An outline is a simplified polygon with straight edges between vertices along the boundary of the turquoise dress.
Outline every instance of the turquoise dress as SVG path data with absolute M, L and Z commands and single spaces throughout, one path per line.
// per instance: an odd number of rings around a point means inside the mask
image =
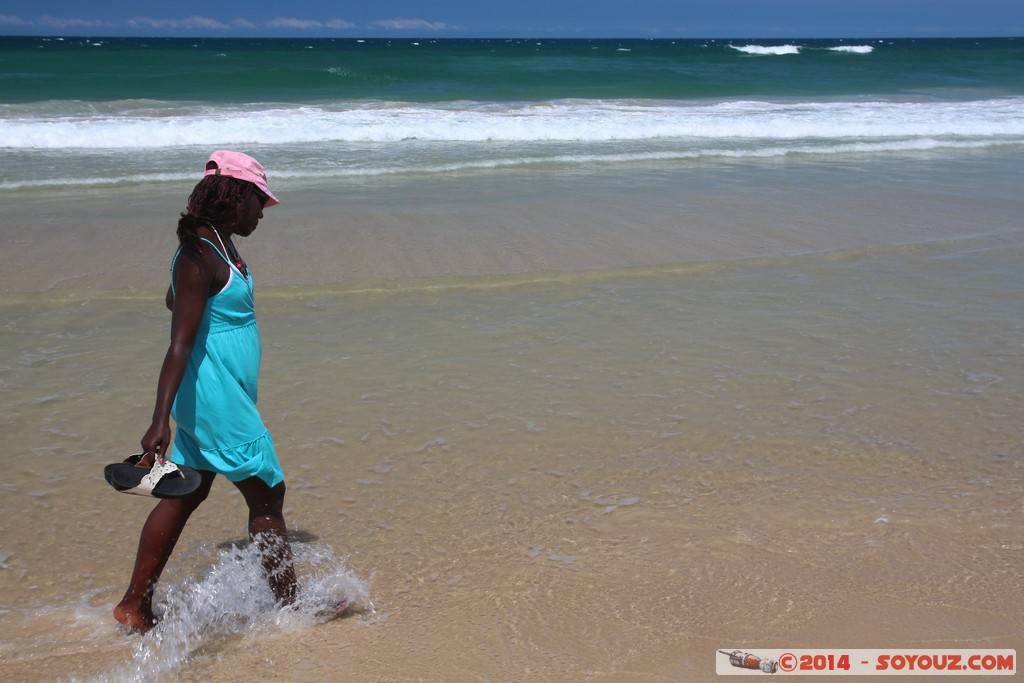
M 255 316 L 251 271 L 247 279 L 218 247 L 202 237 L 227 263 L 230 270 L 229 280 L 222 290 L 208 299 L 188 365 L 170 412 L 177 425 L 172 461 L 195 469 L 217 472 L 235 483 L 257 475 L 271 488 L 284 480 L 272 438 L 256 408 L 261 351 L 260 335 Z M 174 278 L 174 266 L 181 251 L 180 247 L 171 264 L 172 293 Z

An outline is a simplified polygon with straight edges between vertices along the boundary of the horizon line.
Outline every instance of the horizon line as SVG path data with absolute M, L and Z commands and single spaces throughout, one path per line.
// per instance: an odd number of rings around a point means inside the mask
M 559 35 L 494 35 L 447 36 L 409 35 L 398 36 L 390 35 L 365 35 L 343 36 L 313 35 L 177 35 L 76 33 L 64 34 L 22 34 L 0 33 L 0 38 L 54 39 L 75 38 L 106 39 L 177 39 L 190 40 L 213 39 L 233 40 L 262 39 L 300 40 L 304 39 L 331 40 L 409 40 L 428 41 L 451 40 L 675 40 L 729 40 L 744 39 L 767 40 L 923 40 L 1024 39 L 1024 35 L 997 35 L 993 34 L 955 35 L 936 34 L 932 35 L 824 35 L 820 36 L 806 35 L 776 36 L 748 34 L 692 36 L 651 36 L 631 35 L 609 36 L 591 35 L 581 36 Z

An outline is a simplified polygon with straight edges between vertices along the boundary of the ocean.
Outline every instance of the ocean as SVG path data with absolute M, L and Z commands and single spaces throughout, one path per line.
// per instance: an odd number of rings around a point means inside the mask
M 5 468 L 0 536 L 0 678 L 25 681 L 304 680 L 711 681 L 719 650 L 855 648 L 1018 648 L 1024 635 L 1024 466 L 1021 449 L 1024 426 L 1024 43 L 1019 39 L 719 40 L 237 40 L 3 37 L 0 44 L 0 405 Z M 277 442 L 289 485 L 287 512 L 307 596 L 347 592 L 357 605 L 353 616 L 321 625 L 306 612 L 274 609 L 246 540 L 241 498 L 222 481 L 191 522 L 157 590 L 162 624 L 145 637 L 119 632 L 110 614 L 125 587 L 147 502 L 112 492 L 101 467 L 133 452 L 147 425 L 170 322 L 163 305 L 176 219 L 211 150 L 235 148 L 259 158 L 280 201 L 240 247 L 253 273 L 264 348 L 259 404 Z
M 1024 137 L 1024 48 L 1014 39 L 749 42 L 744 41 L 592 40 L 320 40 L 57 39 L 3 38 L 0 42 L 0 137 L 4 142 L 0 189 L 131 184 L 187 179 L 195 157 L 212 146 L 245 147 L 266 161 L 278 182 L 300 183 L 315 179 L 350 180 L 377 176 L 553 168 L 571 172 L 621 164 L 673 164 L 790 157 L 843 158 L 851 154 L 1016 149 Z

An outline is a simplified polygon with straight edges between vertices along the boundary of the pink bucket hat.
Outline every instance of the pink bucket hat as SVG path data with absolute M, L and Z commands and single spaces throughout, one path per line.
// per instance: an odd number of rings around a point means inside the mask
M 210 156 L 204 176 L 219 175 L 231 177 L 252 183 L 268 198 L 265 207 L 269 207 L 280 203 L 268 188 L 266 173 L 261 164 L 250 156 L 239 152 L 224 150 L 217 150 Z

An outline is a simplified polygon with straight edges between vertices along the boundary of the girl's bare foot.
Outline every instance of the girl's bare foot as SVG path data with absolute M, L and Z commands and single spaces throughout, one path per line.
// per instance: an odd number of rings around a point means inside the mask
M 150 610 L 141 608 L 134 608 L 122 602 L 114 608 L 114 616 L 116 620 L 131 630 L 140 633 L 145 633 L 152 629 L 156 624 L 157 620 Z
M 351 606 L 346 596 L 342 595 L 335 600 L 323 605 L 317 612 L 317 618 L 322 623 L 330 621 L 345 616 L 349 611 Z

